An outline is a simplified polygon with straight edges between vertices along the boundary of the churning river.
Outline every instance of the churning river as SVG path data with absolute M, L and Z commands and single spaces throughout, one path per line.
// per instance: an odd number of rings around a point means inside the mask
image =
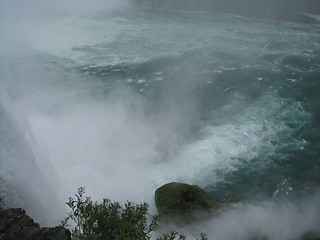
M 109 198 L 114 201 L 148 202 L 152 213 L 156 213 L 154 190 L 167 182 L 178 181 L 198 185 L 210 193 L 217 200 L 236 198 L 240 200 L 210 219 L 182 230 L 196 235 L 200 232 L 207 232 L 209 239 L 247 239 L 255 233 L 274 239 L 294 239 L 309 231 L 319 230 L 320 208 L 320 33 L 319 24 L 308 25 L 248 18 L 227 14 L 147 10 L 99 3 L 99 9 L 83 1 L 79 5 L 51 3 L 49 7 L 36 1 L 32 5 L 15 1 L 3 1 L 1 10 L 0 49 L 0 184 L 7 205 L 27 208 L 28 213 L 42 224 L 57 224 L 65 215 L 67 198 L 76 192 L 77 187 L 86 186 L 87 193 L 94 199 Z

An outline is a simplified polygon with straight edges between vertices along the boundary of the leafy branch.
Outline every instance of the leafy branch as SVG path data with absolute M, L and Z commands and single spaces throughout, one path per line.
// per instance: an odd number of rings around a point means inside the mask
M 71 230 L 73 240 L 79 240 L 84 239 L 86 236 L 93 235 L 100 240 L 151 240 L 151 233 L 157 229 L 159 220 L 158 216 L 153 216 L 149 219 L 148 209 L 149 207 L 147 203 L 139 204 L 135 204 L 128 201 L 123 207 L 117 202 L 112 202 L 108 199 L 103 199 L 100 204 L 96 201 L 92 201 L 90 197 L 85 196 L 85 187 L 79 187 L 75 197 L 69 197 L 67 204 L 71 210 L 66 217 L 60 221 L 60 222 L 63 227 L 69 228 L 73 226 Z M 187 240 L 186 236 L 174 231 L 156 239 L 157 240 Z M 208 240 L 204 234 L 200 235 L 200 240 Z

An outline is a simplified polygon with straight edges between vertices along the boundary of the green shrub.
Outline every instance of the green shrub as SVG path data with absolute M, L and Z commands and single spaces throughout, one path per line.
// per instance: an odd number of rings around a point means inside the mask
M 103 199 L 101 203 L 92 201 L 90 197 L 85 196 L 85 187 L 80 187 L 74 197 L 70 197 L 67 203 L 71 210 L 67 217 L 66 217 L 61 221 L 61 225 L 65 227 L 71 227 L 72 239 L 75 240 L 80 240 L 89 235 L 94 235 L 100 240 L 147 240 L 151 239 L 151 233 L 157 229 L 158 225 L 158 216 L 153 216 L 148 220 L 148 203 L 138 204 L 133 204 L 132 202 L 128 202 L 122 206 L 117 202 L 112 202 L 108 199 Z M 172 232 L 156 239 L 159 240 L 186 240 L 185 236 L 176 232 Z M 205 235 L 201 233 L 201 240 L 207 240 Z

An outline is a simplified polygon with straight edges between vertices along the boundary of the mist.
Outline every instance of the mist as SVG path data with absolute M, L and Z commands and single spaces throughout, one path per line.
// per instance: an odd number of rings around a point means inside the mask
M 242 240 L 251 239 L 272 239 L 277 240 L 302 239 L 306 237 L 315 237 L 319 235 L 319 206 L 316 204 L 319 199 L 319 195 L 312 195 L 307 198 L 297 199 L 293 202 L 279 201 L 264 201 L 257 203 L 248 202 L 246 203 L 233 204 L 225 209 L 221 209 L 218 213 L 214 213 L 214 217 L 210 219 L 200 215 L 200 219 L 205 219 L 204 221 L 200 221 L 184 227 L 172 224 L 163 228 L 162 231 L 178 230 L 191 238 L 198 237 L 200 233 L 204 233 L 212 240 L 220 239 L 225 240 L 238 238 Z
M 128 200 L 138 202 L 146 201 L 153 206 L 153 190 L 170 180 L 164 175 L 155 176 L 157 165 L 165 160 L 171 162 L 183 142 L 184 137 L 190 132 L 193 122 L 198 118 L 196 99 L 191 96 L 189 87 L 180 90 L 180 95 L 192 103 L 188 106 L 183 106 L 181 100 L 176 100 L 175 91 L 168 91 L 172 86 L 165 87 L 163 91 L 167 92 L 157 108 L 136 92 L 122 84 L 111 92 L 100 90 L 97 80 L 85 78 L 81 73 L 64 71 L 60 72 L 59 66 L 48 68 L 40 64 L 36 56 L 40 52 L 54 50 L 63 53 L 76 43 L 66 35 L 60 35 L 50 23 L 60 17 L 69 19 L 90 17 L 101 12 L 108 14 L 115 10 L 130 8 L 129 1 L 97 1 L 92 2 L 82 1 L 32 1 L 27 3 L 22 1 L 1 1 L 1 71 L 2 95 L 1 121 L 9 123 L 1 128 L 4 137 L 10 134 L 14 137 L 2 139 L 1 164 L 1 179 L 5 190 L 3 194 L 13 196 L 14 200 L 7 200 L 9 206 L 24 207 L 35 220 L 47 225 L 57 224 L 66 211 L 65 200 L 76 192 L 77 187 L 86 186 L 88 194 L 96 200 L 107 198 L 124 203 Z M 162 171 L 167 171 L 168 167 L 162 167 Z M 86 42 L 89 38 L 85 37 L 81 41 Z

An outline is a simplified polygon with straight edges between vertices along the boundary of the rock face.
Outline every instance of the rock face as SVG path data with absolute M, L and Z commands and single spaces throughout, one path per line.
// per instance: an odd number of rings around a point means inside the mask
M 39 224 L 34 222 L 33 219 L 28 216 L 23 209 L 19 208 L 9 209 L 0 211 L 0 240 L 71 240 L 71 233 L 66 229 L 62 227 L 44 228 L 40 228 Z
M 172 182 L 164 185 L 156 190 L 155 195 L 155 200 L 158 211 L 160 215 L 183 215 L 188 214 L 195 211 L 199 211 L 207 210 L 211 208 L 215 208 L 219 206 L 206 192 L 199 187 L 195 185 L 190 185 L 176 182 Z

